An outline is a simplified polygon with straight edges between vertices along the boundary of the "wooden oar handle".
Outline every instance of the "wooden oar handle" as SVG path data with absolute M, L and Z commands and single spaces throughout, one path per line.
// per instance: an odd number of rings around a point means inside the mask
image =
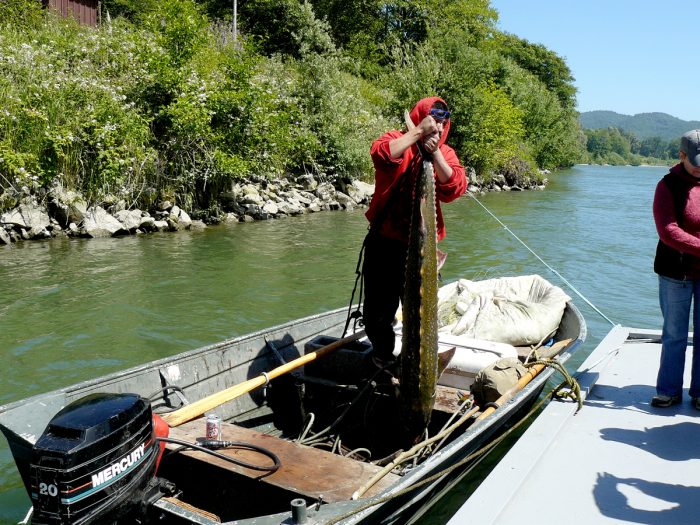
M 324 356 L 353 341 L 365 336 L 365 330 L 350 335 L 344 338 L 335 341 L 316 350 L 278 367 L 268 372 L 208 396 L 172 412 L 161 416 L 164 421 L 171 427 L 178 426 L 202 415 L 208 411 L 264 385 L 271 380 L 298 368 L 314 360 Z

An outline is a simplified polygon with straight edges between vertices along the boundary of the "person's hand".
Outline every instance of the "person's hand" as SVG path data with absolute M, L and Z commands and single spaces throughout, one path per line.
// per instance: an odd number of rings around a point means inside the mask
M 423 143 L 425 150 L 429 153 L 434 153 L 438 148 L 439 144 L 439 140 L 440 136 L 437 132 L 423 139 Z
M 428 137 L 439 132 L 436 121 L 429 115 L 422 120 L 418 126 L 421 131 L 421 138 L 425 141 Z
M 432 116 L 428 115 L 421 122 L 418 127 L 421 129 L 421 140 L 427 152 L 432 153 L 436 151 L 439 145 L 440 132 L 440 128 Z

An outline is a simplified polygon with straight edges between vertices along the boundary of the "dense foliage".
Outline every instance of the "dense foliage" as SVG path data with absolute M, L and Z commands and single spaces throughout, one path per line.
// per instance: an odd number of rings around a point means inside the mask
M 679 139 L 666 140 L 659 137 L 654 137 L 639 139 L 635 134 L 613 127 L 605 129 L 586 129 L 585 133 L 587 141 L 587 154 L 586 161 L 593 164 L 632 165 L 650 164 L 655 165 L 666 165 L 677 161 L 679 152 Z
M 57 183 L 86 195 L 92 203 L 115 197 L 145 208 L 159 198 L 173 199 L 188 208 L 216 207 L 218 195 L 243 177 L 280 178 L 311 172 L 321 179 L 373 177 L 368 146 L 382 132 L 401 126 L 401 114 L 420 98 L 435 94 L 447 99 L 454 114 L 451 141 L 464 163 L 473 167 L 481 178 L 516 171 L 523 177 L 539 177 L 536 169 L 566 166 L 583 159 L 585 139 L 577 120 L 573 79 L 565 62 L 550 50 L 495 30 L 497 15 L 487 0 L 448 2 L 433 0 L 313 0 L 250 0 L 240 4 L 234 32 L 230 0 L 102 0 L 101 26 L 90 29 L 41 10 L 36 0 L 6 0 L 0 4 L 0 196 L 0 208 L 23 192 L 37 193 Z

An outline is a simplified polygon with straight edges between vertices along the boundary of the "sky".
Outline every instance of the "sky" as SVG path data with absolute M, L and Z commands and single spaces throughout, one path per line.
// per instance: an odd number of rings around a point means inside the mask
M 541 44 L 564 58 L 574 77 L 579 111 L 608 110 L 627 115 L 661 111 L 683 120 L 700 120 L 700 101 L 696 98 L 700 84 L 700 45 L 696 36 L 700 27 L 697 8 L 699 4 L 669 0 L 492 0 L 491 4 L 499 13 L 498 29 L 536 43 Z

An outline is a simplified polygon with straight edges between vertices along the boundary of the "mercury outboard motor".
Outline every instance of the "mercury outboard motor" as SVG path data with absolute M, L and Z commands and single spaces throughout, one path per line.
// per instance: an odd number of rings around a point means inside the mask
M 28 487 L 33 506 L 32 525 L 81 525 L 118 522 L 142 508 L 146 494 L 151 492 L 156 470 L 164 445 L 157 442 L 153 418 L 150 402 L 135 394 L 93 394 L 71 403 L 56 414 L 34 446 L 30 468 L 31 487 Z M 162 437 L 167 436 L 167 425 L 156 424 Z

